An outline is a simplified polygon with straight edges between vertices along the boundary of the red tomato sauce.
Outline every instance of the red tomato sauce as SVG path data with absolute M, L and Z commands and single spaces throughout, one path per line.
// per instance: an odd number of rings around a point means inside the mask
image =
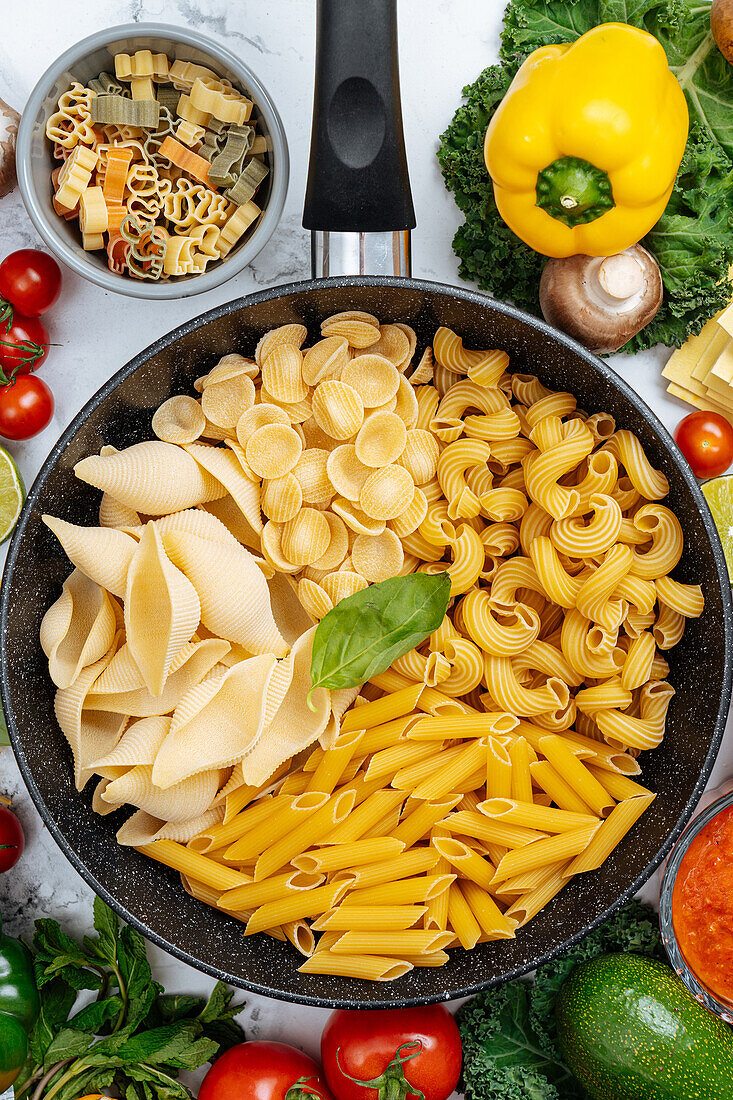
M 683 956 L 696 977 L 713 993 L 724 1000 L 733 1001 L 733 806 L 718 813 L 695 837 L 683 858 L 675 880 L 672 911 L 674 929 Z

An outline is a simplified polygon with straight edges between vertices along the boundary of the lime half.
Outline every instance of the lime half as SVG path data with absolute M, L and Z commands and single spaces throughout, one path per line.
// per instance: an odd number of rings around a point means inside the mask
M 720 537 L 728 567 L 730 577 L 733 578 L 733 475 L 724 475 L 705 482 L 701 487 L 703 493 L 708 503 Z
M 11 456 L 4 448 L 0 447 L 0 543 L 5 542 L 10 536 L 15 527 L 25 498 L 25 490 L 21 476 Z

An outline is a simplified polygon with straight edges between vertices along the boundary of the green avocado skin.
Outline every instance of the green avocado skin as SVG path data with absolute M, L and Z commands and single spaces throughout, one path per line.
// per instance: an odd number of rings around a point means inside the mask
M 563 984 L 556 1003 L 558 1037 L 563 1059 L 593 1100 L 724 1100 L 733 1096 L 733 1031 L 694 999 L 669 965 L 631 954 L 602 955 L 577 967 Z

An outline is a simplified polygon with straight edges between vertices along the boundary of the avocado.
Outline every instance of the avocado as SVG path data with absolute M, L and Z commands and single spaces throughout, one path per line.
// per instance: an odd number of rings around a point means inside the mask
M 602 955 L 575 968 L 562 986 L 555 1005 L 559 1045 L 563 1059 L 593 1100 L 723 1100 L 733 1096 L 733 1032 L 724 1022 L 696 1001 L 669 965 L 629 953 Z

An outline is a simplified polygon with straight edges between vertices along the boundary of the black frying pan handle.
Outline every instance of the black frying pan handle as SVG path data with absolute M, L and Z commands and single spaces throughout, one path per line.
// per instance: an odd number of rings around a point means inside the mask
M 397 45 L 396 0 L 317 0 L 316 74 L 310 159 L 303 222 L 307 229 L 337 232 L 379 232 L 412 229 L 416 224 L 410 187 L 402 124 Z

